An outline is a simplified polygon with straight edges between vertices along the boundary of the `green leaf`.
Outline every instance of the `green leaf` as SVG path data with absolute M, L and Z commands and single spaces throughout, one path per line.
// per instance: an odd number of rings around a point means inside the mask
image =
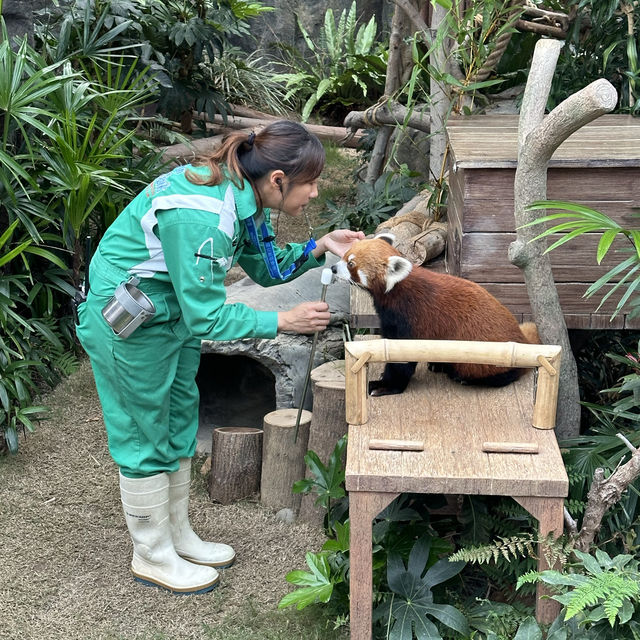
M 418 639 L 437 639 L 441 637 L 435 625 L 429 619 L 430 615 L 444 624 L 464 635 L 469 633 L 467 621 L 463 614 L 450 605 L 442 605 L 434 602 L 431 587 L 441 583 L 459 572 L 466 563 L 460 562 L 450 562 L 445 558 L 441 559 L 422 576 L 429 556 L 430 542 L 426 536 L 419 539 L 411 550 L 407 569 L 398 552 L 389 552 L 387 563 L 387 582 L 394 595 L 389 614 L 393 626 L 388 638 L 411 639 L 414 632 Z
M 278 608 L 281 609 L 294 604 L 298 610 L 303 609 L 308 606 L 319 602 L 326 603 L 331 597 L 333 589 L 333 584 L 327 585 L 301 588 L 284 596 L 278 604 Z
M 330 575 L 330 567 L 325 553 L 315 554 L 308 552 L 306 556 L 307 565 L 311 568 L 311 573 L 303 571 L 291 571 L 285 578 L 291 583 L 304 586 L 284 596 L 278 604 L 278 608 L 283 608 L 295 604 L 298 610 L 317 602 L 328 603 L 333 591 L 333 582 Z
M 579 550 L 574 548 L 573 552 L 580 560 L 588 572 L 594 575 L 603 573 L 603 570 L 600 564 L 596 558 L 590 554 Z
M 599 265 L 605 256 L 614 240 L 618 234 L 618 230 L 607 230 L 602 236 L 599 242 L 597 250 L 597 254 L 596 258 Z
M 424 577 L 424 583 L 430 587 L 432 587 L 442 583 L 461 572 L 466 563 L 461 561 L 451 562 L 446 558 L 440 560 L 428 570 Z
M 543 637 L 542 632 L 534 617 L 528 617 L 521 623 L 513 640 L 542 640 Z

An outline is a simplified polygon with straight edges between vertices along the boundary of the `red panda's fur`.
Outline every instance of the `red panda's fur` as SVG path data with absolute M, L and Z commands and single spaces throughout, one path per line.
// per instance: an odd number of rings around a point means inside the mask
M 398 259 L 393 256 L 401 256 L 390 244 L 391 236 L 379 237 L 355 242 L 333 269 L 335 273 L 370 292 L 380 320 L 383 337 L 394 338 L 488 341 L 511 341 L 523 343 L 539 343 L 537 329 L 533 323 L 519 324 L 511 312 L 486 290 L 474 282 L 412 265 L 404 258 Z M 456 363 L 437 367 L 461 382 L 499 386 L 515 380 L 523 371 L 489 365 Z M 385 371 L 385 378 L 407 375 L 400 365 L 392 366 Z M 377 395 L 402 392 L 415 368 L 414 364 L 403 387 L 399 390 L 381 389 Z

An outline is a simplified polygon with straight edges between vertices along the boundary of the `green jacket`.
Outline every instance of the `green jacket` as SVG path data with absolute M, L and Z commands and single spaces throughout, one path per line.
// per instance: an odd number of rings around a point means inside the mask
M 206 172 L 205 168 L 179 167 L 153 181 L 128 205 L 108 229 L 98 248 L 101 260 L 122 271 L 158 283 L 167 283 L 166 296 L 177 299 L 183 321 L 192 336 L 200 339 L 225 340 L 254 337 L 273 338 L 277 332 L 277 313 L 272 311 L 258 311 L 241 304 L 226 304 L 224 280 L 229 269 L 237 262 L 254 281 L 264 286 L 271 286 L 283 282 L 270 276 L 259 250 L 251 241 L 243 221 L 258 211 L 253 191 L 246 181 L 240 190 L 229 179 L 216 186 L 195 185 L 184 176 L 187 169 L 200 173 Z M 304 244 L 292 243 L 283 248 L 276 248 L 276 256 L 282 272 L 303 253 Z M 310 255 L 308 259 L 288 280 L 324 263 Z M 273 236 L 268 209 L 264 211 L 270 234 Z M 92 279 L 100 274 L 94 274 L 92 265 Z

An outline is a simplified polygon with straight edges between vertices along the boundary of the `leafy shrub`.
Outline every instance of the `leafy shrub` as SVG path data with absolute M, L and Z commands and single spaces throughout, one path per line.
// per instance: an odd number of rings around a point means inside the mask
M 462 613 L 449 604 L 441 604 L 435 599 L 441 595 L 441 585 L 459 573 L 465 562 L 452 563 L 443 558 L 451 549 L 450 544 L 435 535 L 428 522 L 428 514 L 418 505 L 417 509 L 412 505 L 413 497 L 403 493 L 374 519 L 372 530 L 373 552 L 374 623 L 377 630 L 394 637 L 410 638 L 414 626 L 420 638 L 426 632 L 433 633 L 435 626 L 428 617 L 434 618 L 439 624 L 461 632 L 467 630 L 466 619 Z M 278 607 L 296 606 L 299 610 L 316 603 L 329 604 L 340 619 L 349 612 L 349 560 L 350 528 L 348 519 L 348 500 L 344 487 L 343 459 L 346 448 L 346 435 L 338 441 L 327 463 L 322 463 L 315 452 L 310 451 L 305 457 L 311 476 L 294 484 L 294 492 L 317 493 L 316 505 L 326 508 L 325 528 L 328 538 L 320 552 L 310 552 L 305 555 L 309 571 L 295 570 L 287 574 L 286 580 L 299 587 L 282 598 Z M 440 638 L 439 634 L 428 637 Z
M 321 215 L 325 221 L 320 228 L 334 229 L 339 228 L 348 228 L 359 229 L 367 233 L 373 232 L 379 224 L 392 216 L 407 202 L 419 192 L 419 183 L 413 176 L 409 176 L 404 173 L 384 172 L 373 184 L 363 183 L 358 184 L 355 204 L 343 203 L 338 204 L 328 199 L 326 203 L 327 211 Z
M 560 54 L 551 88 L 549 107 L 552 108 L 573 93 L 581 89 L 589 83 L 603 77 L 610 81 L 616 88 L 619 98 L 617 111 L 637 114 L 640 110 L 640 67 L 638 63 L 638 33 L 640 29 L 640 13 L 634 5 L 624 0 L 573 0 L 564 6 L 565 11 L 575 8 L 576 16 L 564 47 Z

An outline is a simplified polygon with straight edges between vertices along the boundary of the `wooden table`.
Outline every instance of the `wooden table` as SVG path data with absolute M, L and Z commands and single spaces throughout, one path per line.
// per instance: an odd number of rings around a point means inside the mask
M 537 519 L 541 537 L 551 532 L 562 534 L 564 498 L 568 491 L 568 481 L 553 428 L 555 413 L 560 348 L 540 345 L 516 345 L 512 343 L 469 343 L 438 341 L 374 341 L 347 343 L 345 360 L 347 417 L 349 432 L 346 472 L 346 487 L 349 492 L 350 530 L 351 640 L 369 640 L 371 635 L 372 591 L 372 521 L 400 492 L 511 496 Z M 403 361 L 408 354 L 417 361 L 507 361 L 538 369 L 529 371 L 515 384 L 498 389 L 465 386 L 451 382 L 445 375 L 432 373 L 421 363 L 405 394 L 370 398 L 366 392 L 367 367 L 373 362 Z M 538 454 L 482 452 L 488 442 L 529 444 L 538 447 Z M 539 621 L 551 621 L 560 609 L 556 601 L 537 598 L 536 614 Z M 408 444 L 422 443 L 423 451 L 401 450 Z M 380 441 L 386 442 L 390 449 L 379 449 Z M 541 556 L 540 569 L 547 568 Z

